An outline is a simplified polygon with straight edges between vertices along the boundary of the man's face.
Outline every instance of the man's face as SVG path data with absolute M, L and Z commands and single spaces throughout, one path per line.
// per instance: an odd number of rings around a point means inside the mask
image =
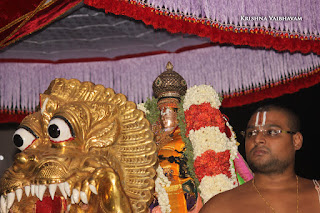
M 280 132 L 280 130 L 288 131 L 292 131 L 289 127 L 289 121 L 286 113 L 278 110 L 271 110 L 254 114 L 248 123 L 245 146 L 247 160 L 250 167 L 255 173 L 282 173 L 289 167 L 294 167 L 295 151 L 298 148 L 294 144 L 293 134 L 286 133 L 282 132 L 277 134 L 272 134 L 275 133 Z

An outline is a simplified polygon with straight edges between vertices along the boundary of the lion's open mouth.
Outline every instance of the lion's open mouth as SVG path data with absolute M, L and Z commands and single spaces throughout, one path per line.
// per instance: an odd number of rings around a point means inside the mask
M 57 184 L 41 185 L 29 185 L 18 189 L 5 195 L 1 195 L 0 201 L 1 211 L 4 212 L 14 211 L 16 208 L 21 210 L 19 206 L 32 205 L 34 207 L 32 212 L 40 213 L 52 213 L 69 212 L 71 204 L 77 204 L 84 205 L 88 204 L 88 200 L 87 195 L 83 192 L 76 189 L 72 189 L 67 182 Z M 95 194 L 97 194 L 97 191 L 95 187 L 91 185 L 89 190 Z
M 50 196 L 45 196 L 42 201 L 38 200 L 36 203 L 35 213 L 53 213 L 68 212 L 71 206 L 67 207 L 67 201 L 61 197 L 57 197 L 55 196 L 53 200 Z

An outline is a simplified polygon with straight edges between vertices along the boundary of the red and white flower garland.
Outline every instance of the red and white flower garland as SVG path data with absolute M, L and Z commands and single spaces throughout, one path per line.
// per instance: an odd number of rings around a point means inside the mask
M 233 188 L 238 186 L 235 170 L 233 166 L 233 161 L 237 156 L 237 143 L 232 128 L 219 110 L 221 103 L 218 94 L 211 86 L 205 85 L 198 86 L 195 86 L 187 90 L 183 105 L 186 123 L 186 136 L 190 139 L 193 148 L 195 173 L 200 182 L 199 188 L 201 192 L 200 195 L 206 203 L 210 198 L 219 193 Z
M 239 185 L 235 172 L 233 160 L 237 160 L 238 151 L 236 137 L 231 126 L 222 114 L 219 109 L 221 102 L 217 93 L 211 86 L 205 85 L 200 85 L 188 89 L 183 102 L 183 108 L 185 116 L 186 127 L 185 131 L 187 136 L 191 142 L 193 149 L 195 173 L 200 183 L 199 188 L 201 192 L 200 195 L 205 203 L 212 197 L 217 194 L 231 189 Z M 159 204 L 162 212 L 171 212 L 168 196 L 164 188 L 170 186 L 171 182 L 164 176 L 160 164 L 157 170 L 157 175 L 155 191 L 157 192 Z M 145 107 L 143 102 L 136 107 L 147 114 L 151 113 Z

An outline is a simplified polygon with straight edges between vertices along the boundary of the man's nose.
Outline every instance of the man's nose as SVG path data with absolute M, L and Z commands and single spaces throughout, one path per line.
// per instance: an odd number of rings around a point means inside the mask
M 257 134 L 254 139 L 255 143 L 265 143 L 266 141 L 266 139 L 263 131 L 258 131 Z

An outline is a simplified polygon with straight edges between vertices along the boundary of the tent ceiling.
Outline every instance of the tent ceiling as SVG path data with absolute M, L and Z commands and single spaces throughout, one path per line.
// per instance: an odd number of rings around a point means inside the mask
M 210 4 L 203 5 L 209 9 L 198 13 L 182 13 L 159 5 L 170 3 L 159 0 L 146 1 L 98 0 L 85 0 L 84 4 L 78 0 L 58 1 L 39 12 L 15 33 L 17 23 L 3 32 L 15 32 L 1 47 L 8 46 L 0 51 L 0 109 L 0 113 L 12 112 L 25 113 L 34 111 L 39 102 L 39 96 L 54 78 L 76 78 L 82 81 L 89 81 L 113 88 L 137 103 L 145 100 L 152 95 L 152 82 L 164 69 L 166 62 L 171 61 L 176 69 L 187 81 L 189 86 L 203 84 L 211 84 L 224 98 L 223 106 L 237 106 L 279 96 L 312 86 L 320 82 L 320 59 L 319 19 L 315 12 L 317 7 L 311 1 L 302 8 L 309 9 L 302 12 L 289 14 L 301 14 L 303 21 L 287 22 L 270 21 L 264 22 L 251 20 L 247 23 L 241 22 L 241 14 L 254 14 L 258 7 L 253 7 L 245 0 L 241 0 L 245 7 L 240 7 L 216 0 L 210 0 Z M 275 15 L 287 15 L 282 10 L 299 10 L 295 7 L 280 2 L 274 4 L 279 6 Z M 190 9 L 188 3 L 181 4 L 179 11 L 189 10 L 194 11 L 202 8 L 201 3 L 190 0 L 194 7 Z M 258 15 L 273 14 L 275 7 L 265 7 Z M 208 10 L 212 16 L 209 21 L 204 17 Z M 65 16 L 61 20 L 53 21 L 62 14 Z M 71 7 L 68 3 L 72 2 L 77 6 Z M 221 12 L 222 7 L 227 11 Z M 64 12 L 59 8 L 65 8 Z
M 152 26 L 147 26 L 140 21 L 136 21 L 127 17 L 121 16 L 116 16 L 112 14 L 107 14 L 103 11 L 90 8 L 84 6 L 71 14 L 57 21 L 40 31 L 31 35 L 13 45 L 6 48 L 0 52 L 0 58 L 7 59 L 25 59 L 48 60 L 54 61 L 66 59 L 83 58 L 111 58 L 121 57 L 129 55 L 157 53 L 162 52 L 174 52 L 182 48 L 209 43 L 210 38 L 201 38 L 193 35 L 181 34 L 171 34 L 164 30 L 154 30 Z

